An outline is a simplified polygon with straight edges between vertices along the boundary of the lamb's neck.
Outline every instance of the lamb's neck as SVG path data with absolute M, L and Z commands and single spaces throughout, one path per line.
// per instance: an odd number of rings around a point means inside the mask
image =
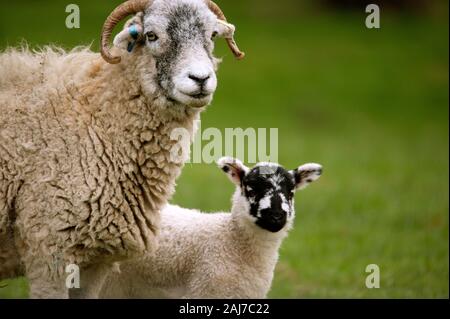
M 270 272 L 274 270 L 278 256 L 278 252 L 283 240 L 287 236 L 287 231 L 283 230 L 277 233 L 273 233 L 261 228 L 250 220 L 244 217 L 244 214 L 250 214 L 247 212 L 240 212 L 232 211 L 230 221 L 231 224 L 230 229 L 230 235 L 235 246 L 241 255 L 245 257 L 246 262 L 253 267 L 260 268 L 262 267 L 261 271 L 268 271 Z

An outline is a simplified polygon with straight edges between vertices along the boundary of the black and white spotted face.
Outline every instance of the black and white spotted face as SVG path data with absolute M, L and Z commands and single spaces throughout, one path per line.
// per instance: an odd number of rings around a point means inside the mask
M 238 160 L 231 158 L 223 158 L 217 163 L 235 184 L 239 186 L 240 194 L 238 201 L 245 201 L 245 204 L 240 203 L 241 207 L 246 207 L 255 224 L 262 228 L 271 232 L 277 232 L 284 228 L 293 219 L 295 214 L 294 207 L 294 195 L 296 190 L 303 188 L 320 177 L 322 173 L 322 167 L 318 164 L 311 163 L 303 165 L 296 169 L 288 171 L 278 164 L 270 163 L 260 163 L 250 169 L 245 166 Z
M 214 41 L 217 37 L 223 37 L 232 36 L 235 27 L 218 19 L 207 6 L 204 0 L 155 0 L 151 6 L 147 9 L 142 18 L 143 23 L 142 32 L 146 43 L 142 44 L 145 56 L 151 57 L 148 63 L 143 64 L 141 72 L 144 91 L 163 100 L 161 104 L 179 104 L 194 107 L 203 107 L 210 103 L 217 86 L 216 72 L 218 60 L 213 57 Z

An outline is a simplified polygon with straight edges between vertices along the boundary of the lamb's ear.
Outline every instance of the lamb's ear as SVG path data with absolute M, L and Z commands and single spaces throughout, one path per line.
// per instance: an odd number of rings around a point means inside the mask
M 232 182 L 240 187 L 243 177 L 248 173 L 249 169 L 249 168 L 244 165 L 239 159 L 232 158 L 230 157 L 222 157 L 217 161 L 217 165 L 224 171 Z
M 293 176 L 295 180 L 295 186 L 296 190 L 305 188 L 306 186 L 320 178 L 323 170 L 321 164 L 311 163 L 306 164 L 302 165 L 296 169 L 289 171 Z
M 114 46 L 122 49 L 131 52 L 139 41 L 140 41 L 144 38 L 143 33 L 143 13 L 139 13 L 125 23 L 124 28 L 120 33 L 116 35 L 113 42 Z

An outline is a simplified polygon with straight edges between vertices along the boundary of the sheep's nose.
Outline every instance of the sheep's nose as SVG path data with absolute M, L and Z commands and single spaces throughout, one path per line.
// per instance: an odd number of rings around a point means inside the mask
M 205 83 L 210 77 L 210 75 L 202 75 L 202 76 L 190 74 L 189 75 L 188 77 L 195 82 L 200 86 L 203 86 Z

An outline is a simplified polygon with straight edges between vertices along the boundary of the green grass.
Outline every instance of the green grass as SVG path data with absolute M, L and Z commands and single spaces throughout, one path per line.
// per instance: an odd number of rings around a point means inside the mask
M 238 26 L 237 37 L 248 58 L 240 62 L 234 61 L 222 43 L 218 45 L 218 55 L 225 57 L 219 73 L 219 87 L 213 104 L 202 117 L 202 128 L 217 127 L 223 131 L 226 127 L 279 128 L 279 161 L 290 169 L 310 160 L 323 164 L 325 170 L 321 181 L 296 195 L 296 224 L 282 247 L 270 297 L 279 298 L 449 298 L 449 230 L 448 211 L 449 207 L 448 70 L 448 7 L 436 15 L 405 15 L 383 14 L 381 30 L 369 30 L 364 27 L 364 13 L 303 12 L 298 15 L 292 0 L 286 1 L 293 6 L 285 16 L 279 12 L 273 20 L 265 10 L 250 11 L 248 5 L 240 4 L 236 9 L 230 4 L 223 5 L 231 21 Z M 96 40 L 100 23 L 109 5 L 80 1 L 82 12 L 82 29 L 73 31 L 64 28 L 64 5 L 36 4 L 25 0 L 24 4 L 7 4 L 24 10 L 10 10 L 7 16 L 0 18 L 0 47 L 17 43 L 22 36 L 34 45 L 54 41 L 68 47 Z M 187 207 L 194 207 L 210 211 L 229 209 L 233 186 L 213 164 L 187 164 L 179 181 L 174 202 Z M 0 297 L 26 297 L 26 280 L 20 279 L 5 282 L 9 285 L 0 289 Z M 365 266 L 372 263 L 379 264 L 381 272 L 381 289 L 365 288 Z M 28 17 L 29 24 L 7 29 L 16 19 Z M 42 21 L 40 6 L 47 10 L 49 18 Z

